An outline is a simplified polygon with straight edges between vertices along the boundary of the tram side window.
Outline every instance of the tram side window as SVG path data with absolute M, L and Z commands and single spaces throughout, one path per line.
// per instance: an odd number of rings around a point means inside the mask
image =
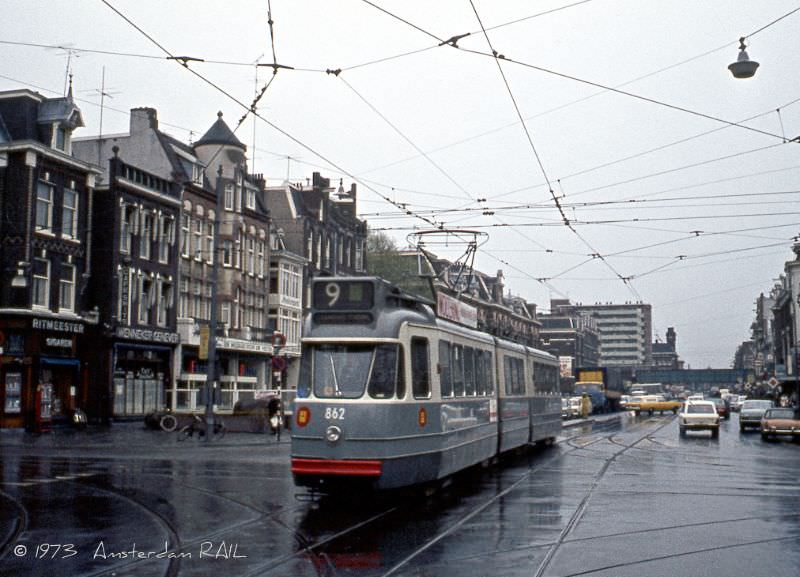
M 451 368 L 450 349 L 450 342 L 439 340 L 439 366 L 441 390 L 441 397 L 452 397 L 453 394 Z
M 465 384 L 465 396 L 475 396 L 476 381 L 475 355 L 476 351 L 470 347 L 464 347 L 464 362 Z
M 451 350 L 451 359 L 453 386 L 453 392 L 454 396 L 459 397 L 464 396 L 464 368 L 463 364 L 464 358 L 463 345 L 453 344 Z
M 504 373 L 505 387 L 504 387 L 506 395 L 510 395 L 513 394 L 513 380 L 512 361 L 511 357 L 506 356 L 504 359 Z
M 494 374 L 494 367 L 491 352 L 486 351 L 484 352 L 485 364 L 485 369 L 486 395 L 494 395 L 494 384 L 493 378 Z
M 505 356 L 504 359 L 505 391 L 507 395 L 523 395 L 525 392 L 524 377 L 524 362 L 520 359 Z
M 415 398 L 430 398 L 430 393 L 429 347 L 428 339 L 416 337 L 411 339 L 411 363 L 412 391 Z
M 398 345 L 386 344 L 384 345 L 378 345 L 375 349 L 375 355 L 368 388 L 369 395 L 374 398 L 389 398 L 394 396 L 398 372 Z
M 475 350 L 475 367 L 476 393 L 479 397 L 485 395 L 486 381 L 486 356 L 485 351 L 477 349 L 479 350 Z

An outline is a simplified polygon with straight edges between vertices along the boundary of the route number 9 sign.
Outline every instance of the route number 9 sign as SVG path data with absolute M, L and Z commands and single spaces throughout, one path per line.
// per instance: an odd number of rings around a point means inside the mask
M 313 305 L 316 310 L 366 310 L 374 307 L 374 284 L 369 281 L 320 280 L 314 284 Z

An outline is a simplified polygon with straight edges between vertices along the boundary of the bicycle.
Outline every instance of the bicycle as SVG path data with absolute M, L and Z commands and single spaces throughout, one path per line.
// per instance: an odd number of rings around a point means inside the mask
M 206 435 L 208 427 L 205 417 L 201 417 L 193 414 L 191 423 L 181 428 L 178 433 L 178 441 L 183 441 L 191 437 L 196 433 L 198 437 L 202 437 Z M 218 440 L 225 436 L 227 428 L 221 419 L 215 418 L 214 422 L 212 440 Z

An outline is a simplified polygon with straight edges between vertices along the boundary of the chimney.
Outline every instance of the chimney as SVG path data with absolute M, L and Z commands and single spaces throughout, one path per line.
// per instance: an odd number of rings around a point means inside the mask
M 158 130 L 158 122 L 156 109 L 144 107 L 131 109 L 130 124 L 130 133 L 132 134 L 142 132 L 151 129 Z
M 673 327 L 669 327 L 667 331 L 666 339 L 672 351 L 676 351 L 676 333 Z

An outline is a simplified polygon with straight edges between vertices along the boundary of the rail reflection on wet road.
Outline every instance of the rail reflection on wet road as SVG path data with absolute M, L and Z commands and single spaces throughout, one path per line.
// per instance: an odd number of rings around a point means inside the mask
M 723 423 L 719 440 L 702 433 L 680 438 L 674 416 L 625 416 L 621 419 L 566 429 L 556 446 L 504 458 L 497 467 L 469 471 L 431 498 L 416 494 L 382 496 L 354 495 L 311 502 L 297 500 L 288 467 L 288 446 L 257 439 L 214 447 L 176 447 L 172 438 L 162 433 L 130 429 L 114 435 L 126 436 L 127 444 L 112 452 L 90 435 L 30 442 L 19 435 L 0 435 L 0 511 L 1 575 L 230 576 L 490 576 L 595 575 L 601 576 L 796 575 L 800 566 L 800 445 L 789 442 L 763 443 L 757 433 L 740 434 L 736 415 Z

